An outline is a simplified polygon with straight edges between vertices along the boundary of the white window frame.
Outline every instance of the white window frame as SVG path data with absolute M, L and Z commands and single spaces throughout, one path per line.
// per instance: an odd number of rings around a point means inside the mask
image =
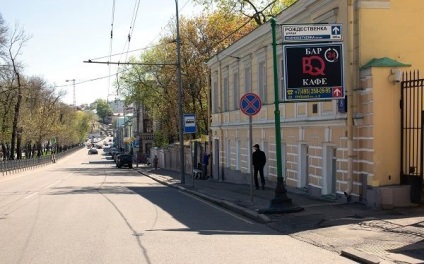
M 267 76 L 266 69 L 266 62 L 265 60 L 261 60 L 258 64 L 258 94 L 261 99 L 263 105 L 267 103 L 267 81 L 266 74 Z
M 240 86 L 239 73 L 238 69 L 232 72 L 233 84 L 233 110 L 237 110 L 240 109 L 239 103 L 240 101 L 241 96 L 240 95 Z
M 224 72 L 222 87 L 223 87 L 223 94 L 222 92 L 223 100 L 223 111 L 225 112 L 229 111 L 229 85 L 228 70 L 225 74 Z
M 219 109 L 218 105 L 218 101 L 219 89 L 218 82 L 217 73 L 212 76 L 212 84 L 213 94 L 211 102 L 212 102 L 212 113 L 218 113 L 218 109 Z
M 252 77 L 251 62 L 249 57 L 249 60 L 244 63 L 244 77 L 243 75 L 244 81 L 244 89 L 245 93 L 248 93 L 252 91 Z

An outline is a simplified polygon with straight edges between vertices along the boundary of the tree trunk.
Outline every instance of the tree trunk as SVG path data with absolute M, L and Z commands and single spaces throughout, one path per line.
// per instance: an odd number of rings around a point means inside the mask
M 10 155 L 10 159 L 13 160 L 15 155 L 15 143 L 17 140 L 17 136 L 18 122 L 20 114 L 21 103 L 22 99 L 22 90 L 21 86 L 20 75 L 13 60 L 12 60 L 14 68 L 14 71 L 16 75 L 17 79 L 17 86 L 18 92 L 17 101 L 15 106 L 15 110 L 13 122 L 12 127 L 12 135 L 11 144 Z
M 17 139 L 17 159 L 20 160 L 22 159 L 22 150 L 21 146 L 22 142 L 22 128 L 18 128 Z

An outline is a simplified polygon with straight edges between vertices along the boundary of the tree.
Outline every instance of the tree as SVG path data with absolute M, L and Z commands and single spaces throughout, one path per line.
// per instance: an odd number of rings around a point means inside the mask
M 191 19 L 180 18 L 181 55 L 183 102 L 184 113 L 196 113 L 198 127 L 196 136 L 208 133 L 208 104 L 207 100 L 209 91 L 207 79 L 209 74 L 204 62 L 213 55 L 227 47 L 254 29 L 255 25 L 251 20 L 239 15 L 229 14 L 222 12 L 216 12 L 211 14 L 204 14 Z M 141 63 L 138 65 L 126 67 L 118 80 L 119 94 L 134 102 L 140 102 L 154 120 L 155 128 L 155 146 L 172 143 L 178 138 L 179 124 L 179 114 L 177 110 L 178 94 L 178 86 L 175 63 L 177 59 L 175 37 L 175 24 L 171 24 L 168 31 L 163 35 L 156 47 L 144 52 L 137 58 L 132 58 L 131 62 Z
M 270 0 L 266 1 L 260 0 L 194 0 L 194 2 L 203 6 L 208 10 L 212 9 L 215 5 L 219 11 L 224 12 L 230 14 L 240 14 L 254 20 L 257 25 L 261 25 L 268 21 L 269 18 L 274 16 L 297 1 L 298 0 Z
M 18 24 L 16 24 L 14 29 L 11 34 L 10 37 L 6 38 L 6 42 L 5 47 L 8 51 L 2 53 L 2 58 L 5 64 L 10 70 L 11 74 L 7 75 L 12 79 L 9 80 L 11 89 L 16 89 L 17 92 L 16 97 L 16 101 L 14 107 L 14 114 L 12 124 L 12 129 L 10 149 L 10 154 L 9 158 L 14 160 L 15 154 L 15 143 L 17 142 L 18 134 L 18 123 L 20 115 L 21 106 L 22 100 L 22 95 L 24 87 L 23 85 L 22 74 L 23 65 L 19 62 L 19 55 L 21 55 L 21 50 L 24 45 L 29 39 L 30 37 L 26 35 L 24 31 L 20 29 Z M 18 140 L 18 145 L 20 142 Z
M 97 115 L 99 116 L 103 123 L 107 122 L 106 121 L 106 118 L 114 114 L 111 108 L 106 101 L 107 100 L 102 99 L 98 99 L 94 102 L 96 103 L 96 107 Z
M 0 135 L 1 151 L 3 154 L 3 159 L 14 159 L 16 155 L 19 160 L 22 156 L 22 150 L 31 150 L 32 153 L 36 147 L 40 156 L 43 144 L 48 147 L 53 138 L 57 138 L 61 137 L 62 143 L 70 145 L 81 142 L 86 135 L 82 135 L 87 129 L 88 123 L 87 118 L 83 118 L 76 114 L 77 110 L 73 107 L 66 106 L 59 100 L 63 97 L 63 92 L 57 92 L 53 87 L 48 85 L 46 80 L 39 77 L 25 77 L 23 64 L 20 60 L 20 56 L 23 48 L 30 38 L 24 32 L 17 24 L 11 32 L 4 22 L 0 14 Z M 27 158 L 33 155 L 26 155 Z
M 2 16 L 0 13 L 0 58 L 3 58 L 5 54 L 4 50 L 7 42 L 7 34 L 8 30 L 7 26 L 6 26 Z M 0 66 L 0 72 L 1 70 L 3 66 Z
M 29 88 L 25 93 L 27 100 L 24 101 L 24 106 L 22 110 L 27 112 L 21 118 L 20 127 L 24 135 L 27 140 L 35 142 L 38 153 L 38 157 L 42 155 L 42 146 L 44 141 L 50 142 L 51 139 L 55 137 L 60 116 L 59 108 L 61 96 L 62 98 L 65 92 L 58 92 L 52 87 L 48 87 L 46 80 L 39 77 L 30 77 L 25 85 Z

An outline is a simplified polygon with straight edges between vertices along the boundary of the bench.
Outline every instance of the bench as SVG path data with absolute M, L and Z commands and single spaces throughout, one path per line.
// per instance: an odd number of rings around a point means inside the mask
M 193 174 L 193 178 L 197 178 L 196 179 L 204 177 L 203 176 L 203 171 L 199 169 L 193 169 L 192 174 Z

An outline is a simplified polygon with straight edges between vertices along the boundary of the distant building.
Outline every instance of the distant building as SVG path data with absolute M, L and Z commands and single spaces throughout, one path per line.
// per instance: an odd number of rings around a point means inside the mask
M 114 99 L 116 100 L 109 101 L 108 104 L 112 110 L 113 113 L 123 113 L 124 111 L 125 102 L 124 101 L 119 99 Z

